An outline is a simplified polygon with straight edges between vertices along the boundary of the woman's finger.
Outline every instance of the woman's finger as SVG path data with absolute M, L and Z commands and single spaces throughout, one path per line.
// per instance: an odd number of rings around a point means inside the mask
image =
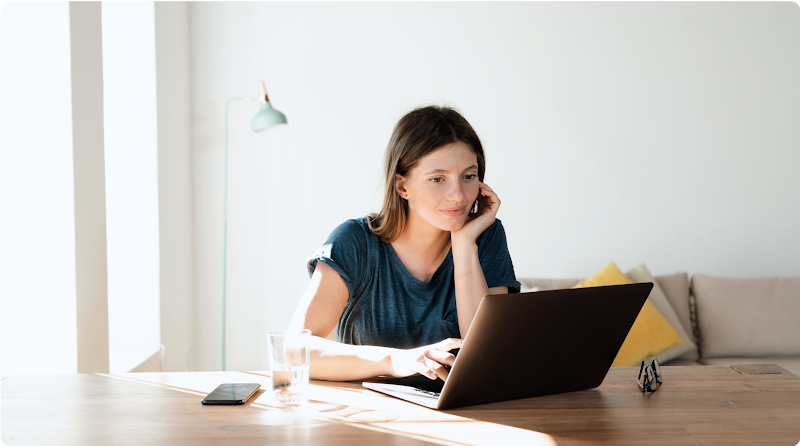
M 487 185 L 484 183 L 480 183 L 480 191 L 483 195 L 483 199 L 484 203 L 487 207 L 493 207 L 500 204 L 500 200 L 496 193 Z
M 447 370 L 439 363 L 429 358 L 424 358 L 425 364 L 432 373 L 429 377 L 433 376 L 432 380 L 433 379 L 440 378 L 444 381 L 446 381 L 448 374 Z
M 484 195 L 484 196 L 488 198 L 492 201 L 497 201 L 499 204 L 499 198 L 496 192 L 494 191 L 488 186 L 484 184 L 485 187 L 482 188 L 481 191 Z
M 479 188 L 481 192 L 488 196 L 489 195 L 496 195 L 496 194 L 491 187 L 484 183 L 480 183 Z
M 425 352 L 425 356 L 441 364 L 452 366 L 455 360 L 455 356 L 451 353 L 432 349 Z
M 461 348 L 463 343 L 462 339 L 456 338 L 449 338 L 432 345 L 435 350 L 443 351 L 448 352 L 457 348 Z
M 438 378 L 438 375 L 425 364 L 424 360 L 420 362 L 415 362 L 411 369 L 415 372 L 428 378 L 434 380 Z

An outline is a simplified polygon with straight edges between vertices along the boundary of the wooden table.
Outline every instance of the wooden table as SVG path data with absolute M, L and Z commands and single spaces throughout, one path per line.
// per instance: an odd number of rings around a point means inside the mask
M 655 445 L 768 444 L 796 446 L 800 441 L 800 378 L 796 375 L 742 375 L 726 366 L 663 367 L 665 382 L 654 394 L 641 394 L 635 382 L 638 368 L 613 368 L 601 386 L 596 389 L 437 412 L 364 389 L 357 383 L 312 381 L 309 404 L 299 409 L 282 408 L 268 391 L 262 390 L 244 406 L 203 406 L 200 399 L 222 382 L 259 382 L 269 390 L 271 377 L 266 372 L 219 372 L 8 376 L 0 382 L 2 393 L 2 441 L 7 445 L 335 445 L 523 445 Z

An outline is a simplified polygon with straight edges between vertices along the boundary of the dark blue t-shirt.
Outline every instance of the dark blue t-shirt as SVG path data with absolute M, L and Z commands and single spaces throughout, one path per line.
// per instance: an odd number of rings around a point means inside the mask
M 408 349 L 435 343 L 447 338 L 460 338 L 456 306 L 453 257 L 450 251 L 429 282 L 423 282 L 414 277 L 405 267 L 390 244 L 380 241 L 369 228 L 366 217 L 346 221 L 335 229 L 324 244 L 308 261 L 308 273 L 312 275 L 318 261 L 325 263 L 341 276 L 349 292 L 347 304 L 336 328 L 338 342 L 356 345 L 373 345 Z M 511 292 L 518 292 L 521 284 L 516 280 L 502 224 L 498 219 L 477 238 L 478 256 L 488 287 L 507 286 Z

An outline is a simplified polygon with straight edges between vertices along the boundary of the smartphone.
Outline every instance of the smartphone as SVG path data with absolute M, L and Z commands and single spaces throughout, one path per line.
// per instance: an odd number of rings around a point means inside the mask
M 222 383 L 215 390 L 210 393 L 202 400 L 202 404 L 207 405 L 239 405 L 243 404 L 260 388 L 261 384 L 257 383 Z

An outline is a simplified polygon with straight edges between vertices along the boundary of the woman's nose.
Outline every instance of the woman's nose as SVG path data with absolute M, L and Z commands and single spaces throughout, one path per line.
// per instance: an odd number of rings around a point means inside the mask
M 454 202 L 459 202 L 463 201 L 466 196 L 462 187 L 460 184 L 457 184 L 452 186 L 448 192 L 447 200 Z

